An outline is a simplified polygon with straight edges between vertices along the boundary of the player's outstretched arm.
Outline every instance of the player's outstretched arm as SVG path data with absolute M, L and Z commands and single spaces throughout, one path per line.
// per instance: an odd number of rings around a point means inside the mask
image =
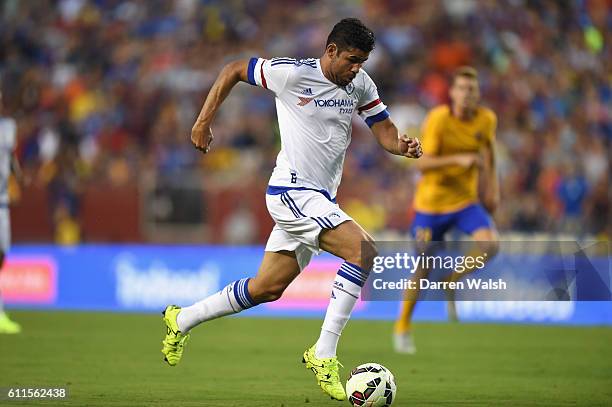
M 379 144 L 387 151 L 395 155 L 400 155 L 412 158 L 419 158 L 422 154 L 421 144 L 417 138 L 410 138 L 405 135 L 400 135 L 398 130 L 390 118 L 385 118 L 387 119 L 374 123 L 371 128 L 371 129 Z
M 205 153 L 209 151 L 213 138 L 214 138 L 210 127 L 213 119 L 217 111 L 234 86 L 240 81 L 248 82 L 247 72 L 249 60 L 238 60 L 225 65 L 215 81 L 208 94 L 198 117 L 192 129 L 191 136 L 191 140 L 195 148 Z
M 480 167 L 482 163 L 482 159 L 478 153 L 465 153 L 445 155 L 443 156 L 429 154 L 425 153 L 421 158 L 416 165 L 419 170 L 424 171 L 432 170 L 449 166 L 460 166 L 466 168 L 474 166 Z

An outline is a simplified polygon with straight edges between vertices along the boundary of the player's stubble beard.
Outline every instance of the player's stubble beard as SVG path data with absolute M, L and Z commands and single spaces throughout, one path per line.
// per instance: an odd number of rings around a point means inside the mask
M 340 77 L 336 76 L 337 79 L 333 82 L 337 85 L 341 87 L 344 87 L 351 83 L 354 78 L 354 77 L 349 78 L 348 76 L 345 80 L 344 77 Z

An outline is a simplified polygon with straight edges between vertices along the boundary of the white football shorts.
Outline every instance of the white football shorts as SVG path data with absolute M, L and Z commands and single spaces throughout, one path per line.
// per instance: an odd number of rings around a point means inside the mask
M 266 196 L 266 202 L 269 213 L 276 223 L 269 237 L 265 251 L 277 252 L 283 250 L 296 252 L 295 253 L 301 271 L 309 264 L 313 254 L 319 254 L 319 235 L 323 229 L 331 229 L 348 220 L 353 220 L 350 216 L 340 209 L 338 205 L 321 192 L 308 189 L 288 189 L 281 187 L 269 187 Z

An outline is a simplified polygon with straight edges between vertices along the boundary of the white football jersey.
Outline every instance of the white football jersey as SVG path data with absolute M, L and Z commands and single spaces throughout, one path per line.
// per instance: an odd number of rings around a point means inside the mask
M 7 205 L 9 200 L 8 193 L 8 182 L 11 171 L 11 162 L 16 143 L 16 124 L 13 119 L 0 117 L 0 205 Z
M 275 187 L 302 189 L 307 188 L 321 191 L 331 199 L 335 197 L 341 178 L 345 154 L 351 139 L 351 122 L 353 114 L 358 113 L 370 127 L 375 123 L 389 117 L 386 107 L 380 100 L 375 84 L 364 70 L 360 70 L 351 83 L 345 87 L 341 87 L 328 80 L 323 74 L 319 59 L 310 59 L 298 60 L 290 58 L 275 58 L 269 59 L 251 58 L 248 69 L 248 80 L 250 84 L 263 87 L 274 92 L 281 138 L 281 149 L 277 157 L 276 165 L 269 182 L 269 191 Z

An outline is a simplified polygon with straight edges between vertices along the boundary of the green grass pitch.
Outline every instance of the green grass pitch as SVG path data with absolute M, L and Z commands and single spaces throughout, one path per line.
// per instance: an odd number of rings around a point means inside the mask
M 164 331 L 160 315 L 60 312 L 22 312 L 10 313 L 25 328 L 21 335 L 0 335 L 0 387 L 16 386 L 31 387 L 68 386 L 70 394 L 68 401 L 0 401 L 0 405 L 149 406 L 250 406 L 275 407 L 343 406 L 349 403 L 332 401 L 316 386 L 313 375 L 301 364 L 301 353 L 316 340 L 321 321 L 295 319 L 227 318 L 202 325 L 194 330 L 182 362 L 176 367 L 169 367 L 162 361 L 161 342 Z M 352 367 L 370 361 L 382 363 L 395 374 L 398 390 L 395 406 L 537 406 L 612 405 L 612 328 L 476 324 L 419 324 L 415 325 L 418 353 L 414 356 L 399 356 L 392 352 L 390 338 L 391 322 L 350 321 L 341 339 L 339 356 L 345 367 L 340 371 L 344 378 Z

